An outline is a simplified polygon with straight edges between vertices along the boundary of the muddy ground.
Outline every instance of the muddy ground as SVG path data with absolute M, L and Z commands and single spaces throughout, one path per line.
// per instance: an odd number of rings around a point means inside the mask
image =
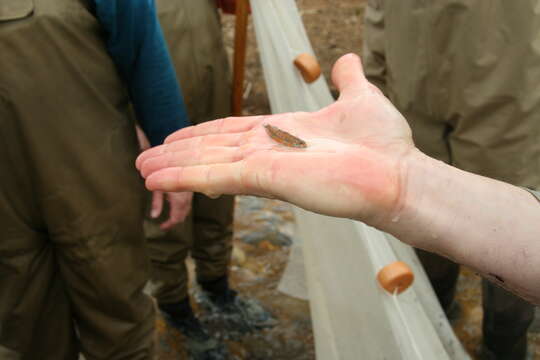
M 272 329 L 226 341 L 236 359 L 267 360 L 293 359 L 306 360 L 315 358 L 308 303 L 280 293 L 276 289 L 287 261 L 289 251 L 288 238 L 291 234 L 290 227 L 295 222 L 288 206 L 277 201 L 259 200 L 248 197 L 238 198 L 235 225 L 235 252 L 231 272 L 234 286 L 245 296 L 255 298 L 271 310 L 280 323 Z M 365 0 L 298 0 L 306 27 L 327 79 L 330 74 L 331 65 L 343 54 L 353 52 L 360 54 L 362 42 L 362 22 Z M 470 354 L 474 355 L 481 341 L 481 322 L 482 316 L 480 284 L 479 278 L 467 269 L 463 269 L 459 281 L 457 298 L 463 313 L 453 325 L 458 336 Z M 255 114 L 270 113 L 253 30 L 250 24 L 246 74 L 245 114 Z M 159 335 L 159 360 L 185 358 L 182 335 L 171 329 L 160 319 L 158 323 Z M 228 50 L 232 55 L 234 16 L 223 16 L 223 31 Z M 536 359 L 540 359 L 540 337 L 532 333 L 529 340 L 536 345 Z

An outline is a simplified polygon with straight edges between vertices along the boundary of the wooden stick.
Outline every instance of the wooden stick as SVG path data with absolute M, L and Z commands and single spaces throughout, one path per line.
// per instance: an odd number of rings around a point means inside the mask
M 236 0 L 236 20 L 235 29 L 234 52 L 233 78 L 232 103 L 232 112 L 233 116 L 241 116 L 242 114 L 245 70 L 246 48 L 247 42 L 247 28 L 249 8 L 249 0 Z

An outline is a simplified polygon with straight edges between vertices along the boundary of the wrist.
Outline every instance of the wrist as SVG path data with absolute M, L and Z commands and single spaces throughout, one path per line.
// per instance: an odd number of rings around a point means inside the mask
M 399 202 L 385 230 L 410 245 L 430 251 L 446 254 L 452 258 L 466 257 L 477 245 L 483 248 L 483 243 L 455 241 L 466 234 L 471 238 L 482 238 L 482 233 L 486 230 L 505 223 L 507 219 L 498 212 L 497 208 L 515 205 L 517 197 L 522 196 L 520 189 L 505 183 L 470 173 L 436 160 L 417 150 L 408 157 L 404 172 Z M 513 228 L 511 224 L 507 224 L 505 230 Z
M 454 261 L 468 266 L 528 298 L 535 298 L 538 302 L 539 295 L 531 292 L 530 284 L 537 283 L 540 276 L 537 265 L 528 254 L 540 254 L 540 246 L 537 241 L 540 212 L 536 199 L 524 190 L 506 183 L 464 171 L 418 153 L 408 159 L 400 205 L 393 214 L 395 221 L 389 221 L 383 229 L 409 245 L 440 254 Z M 519 269 L 515 267 L 519 261 Z
M 455 172 L 459 170 L 426 155 L 417 149 L 413 149 L 404 160 L 401 172 L 401 187 L 398 200 L 390 215 L 385 231 L 391 233 L 410 245 L 430 250 L 434 239 L 438 238 L 442 227 L 446 226 L 448 222 L 448 210 L 453 208 L 451 203 L 453 199 L 441 195 L 457 191 L 459 181 L 459 177 Z

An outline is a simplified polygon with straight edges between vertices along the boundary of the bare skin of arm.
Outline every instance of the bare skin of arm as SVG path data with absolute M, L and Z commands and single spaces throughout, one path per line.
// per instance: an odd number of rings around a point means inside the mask
M 164 145 L 146 151 L 138 159 L 136 165 L 143 175 L 150 190 L 173 191 L 198 191 L 212 196 L 222 194 L 248 194 L 281 199 L 318 213 L 359 220 L 392 234 L 410 245 L 441 254 L 477 270 L 485 276 L 531 301 L 540 303 L 540 204 L 531 194 L 517 187 L 462 171 L 428 157 L 415 148 L 408 123 L 379 90 L 365 80 L 359 58 L 353 55 L 346 55 L 336 62 L 332 78 L 340 92 L 340 98 L 333 104 L 315 113 L 293 113 L 268 116 L 223 119 L 184 129 L 169 136 Z M 306 141 L 306 148 L 291 148 L 275 142 L 264 129 L 267 123 Z

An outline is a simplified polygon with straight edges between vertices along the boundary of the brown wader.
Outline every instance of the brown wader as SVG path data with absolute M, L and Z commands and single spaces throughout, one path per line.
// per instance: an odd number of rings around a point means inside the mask
M 382 89 L 410 123 L 417 146 L 427 154 L 464 170 L 533 189 L 540 186 L 540 17 L 535 1 L 478 0 L 369 0 L 365 19 L 364 64 L 367 78 Z M 526 346 L 526 331 L 533 318 L 533 306 L 493 284 L 484 281 L 483 292 L 484 321 L 483 328 L 485 346 L 502 359 L 523 359 Z M 418 251 L 420 258 L 424 265 L 442 305 L 448 310 L 453 300 L 459 269 L 458 265 L 434 254 Z
M 0 190 L 0 359 L 56 360 L 77 359 L 81 349 L 87 359 L 152 359 L 153 349 L 154 310 L 151 300 L 141 292 L 148 276 L 149 266 L 141 227 L 144 211 L 143 186 L 133 164 L 137 151 L 134 123 L 129 115 L 126 92 L 106 51 L 99 24 L 87 10 L 82 0 L 0 0 Z
M 157 0 L 159 16 L 183 92 L 191 122 L 195 124 L 230 115 L 230 89 L 228 61 L 222 39 L 221 26 L 214 0 Z M 177 303 L 187 298 L 188 275 L 185 261 L 189 252 L 196 263 L 197 279 L 202 282 L 208 282 L 227 276 L 232 247 L 233 196 L 223 196 L 218 199 L 211 199 L 201 194 L 194 194 L 192 213 L 185 222 L 166 232 L 160 230 L 157 222 L 146 223 L 150 256 L 153 267 L 152 279 L 155 286 L 154 294 L 160 304 L 168 304 Z

